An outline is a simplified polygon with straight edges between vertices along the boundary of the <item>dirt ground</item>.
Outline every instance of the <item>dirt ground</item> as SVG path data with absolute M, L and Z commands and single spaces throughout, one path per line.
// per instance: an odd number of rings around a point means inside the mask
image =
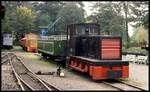
M 16 91 L 14 90 L 18 91 L 21 90 L 18 84 L 17 85 L 17 80 L 16 80 L 14 75 L 12 71 L 12 69 L 10 65 L 2 65 L 1 68 L 2 68 L 1 72 L 2 70 L 1 75 L 1 79 L 2 77 L 1 82 L 1 90 L 4 91 Z
M 108 90 L 112 91 L 113 89 L 114 91 L 117 90 L 113 88 L 106 85 L 105 85 L 99 81 L 92 81 L 90 77 L 88 75 L 79 73 L 79 72 L 63 69 L 63 70 L 65 73 L 65 77 L 58 77 L 56 74 L 52 75 L 37 75 L 41 78 L 45 80 L 49 83 L 54 85 L 54 86 L 58 87 L 63 90 Z M 21 50 L 22 51 L 18 50 L 22 48 L 19 48 L 19 47 L 15 49 L 17 49 L 16 53 L 24 62 L 26 66 L 34 72 L 37 73 L 38 71 L 45 72 L 56 72 L 57 68 L 58 70 L 58 65 L 50 62 L 53 62 L 50 60 L 45 60 L 41 59 L 41 58 L 38 53 L 33 53 L 25 52 Z M 130 63 L 129 66 L 129 78 L 125 80 L 125 81 L 129 83 L 140 87 L 145 89 L 149 90 L 148 84 L 149 86 L 149 66 L 147 65 L 142 65 L 134 64 Z
M 67 90 L 94 90 L 109 90 L 110 89 L 109 88 L 106 88 L 101 85 L 96 83 L 97 82 L 92 81 L 89 76 L 82 74 L 79 73 L 75 71 L 65 70 L 64 69 L 65 73 L 65 77 L 63 78 L 57 77 L 55 74 L 54 76 L 50 75 L 38 75 L 42 78 L 51 82 L 55 85 L 56 85 L 61 88 Z M 135 85 L 148 90 L 149 78 L 149 73 L 148 75 L 149 68 L 148 70 L 148 65 L 142 65 L 134 64 L 130 63 L 129 68 L 129 78 L 125 80 L 128 82 Z M 31 53 L 27 53 L 27 55 L 25 54 L 19 54 L 22 55 L 22 59 L 25 59 L 25 56 L 28 56 L 28 60 L 24 60 L 26 65 L 32 70 L 36 72 L 40 71 L 39 70 L 43 72 L 55 72 L 57 70 L 58 66 L 56 64 L 50 63 L 49 62 L 51 61 L 41 61 L 39 56 L 38 55 L 34 55 Z M 111 87 L 110 90 L 112 90 L 112 88 Z M 33 60 L 36 59 L 38 60 Z M 31 55 L 28 55 L 29 54 Z
M 85 75 L 86 74 L 81 74 L 75 71 L 67 70 L 63 69 L 63 70 L 65 73 L 65 77 L 58 77 L 56 74 L 56 73 L 53 75 L 38 75 L 38 76 L 46 81 L 51 84 L 63 90 L 117 90 L 113 88 L 105 85 L 103 83 L 97 82 L 92 81 L 89 76 Z M 47 62 L 49 61 L 40 60 L 40 57 L 37 55 L 33 55 L 33 53 L 19 53 L 21 52 L 17 53 L 27 66 L 29 68 L 34 72 L 37 73 L 38 71 L 45 72 L 56 72 L 58 68 L 59 67 L 55 64 L 49 62 L 51 61 Z

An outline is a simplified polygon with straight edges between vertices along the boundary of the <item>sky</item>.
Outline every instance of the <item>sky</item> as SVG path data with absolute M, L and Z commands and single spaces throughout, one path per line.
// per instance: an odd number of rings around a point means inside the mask
M 94 5 L 92 4 L 96 2 L 92 1 L 83 1 L 84 7 L 85 12 L 86 10 L 86 17 L 92 14 L 94 11 L 90 10 L 92 8 L 90 6 Z M 128 31 L 130 38 L 133 34 L 135 29 L 134 30 L 134 26 L 133 28 L 129 23 L 128 26 L 128 30 L 130 31 Z
M 90 6 L 94 5 L 92 4 L 96 2 L 88 1 L 83 1 L 84 7 L 84 11 L 85 9 L 86 13 L 88 16 L 92 14 L 93 11 L 89 10 L 92 8 Z

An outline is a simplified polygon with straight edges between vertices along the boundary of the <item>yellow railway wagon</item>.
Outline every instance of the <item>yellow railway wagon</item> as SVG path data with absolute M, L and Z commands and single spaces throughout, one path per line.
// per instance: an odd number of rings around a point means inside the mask
M 26 34 L 25 37 L 20 40 L 21 46 L 28 52 L 37 52 L 37 40 L 38 38 L 36 34 L 30 33 L 28 34 Z

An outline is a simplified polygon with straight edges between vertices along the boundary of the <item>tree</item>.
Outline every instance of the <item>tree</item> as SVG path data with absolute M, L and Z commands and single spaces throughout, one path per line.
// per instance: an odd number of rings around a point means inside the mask
M 148 32 L 149 31 L 145 30 L 144 26 L 141 26 L 137 28 L 137 32 L 136 30 L 133 36 L 133 37 L 138 44 L 142 46 L 142 45 L 146 46 L 148 43 Z
M 51 23 L 55 23 L 54 22 L 57 18 L 57 16 L 60 10 L 64 4 L 63 2 L 57 2 L 55 1 L 49 2 L 45 1 L 47 2 L 39 2 L 41 3 L 37 2 L 34 2 L 32 3 L 33 7 L 32 8 L 36 13 L 37 17 L 35 23 L 37 27 L 42 26 L 47 26 L 53 24 Z M 53 29 L 57 30 L 56 29 L 56 27 L 55 24 Z M 50 32 L 47 34 L 53 34 L 49 31 L 51 30 L 47 31 Z
M 52 22 L 50 16 L 49 17 L 48 13 L 44 13 L 41 15 L 36 14 L 36 17 L 37 15 L 35 22 L 36 20 L 36 25 L 39 26 L 47 26 L 48 24 L 52 24 Z
M 18 6 L 16 9 L 15 17 L 13 18 L 17 21 L 14 21 L 15 27 L 16 28 L 18 28 L 16 30 L 17 34 L 19 37 L 23 34 L 31 32 L 34 32 L 36 30 L 34 22 L 36 17 L 34 13 L 33 13 L 31 9 L 23 6 Z
M 34 25 L 33 21 L 31 20 L 34 20 L 35 18 L 32 19 L 30 16 L 30 18 L 26 16 L 27 15 L 31 15 L 32 17 L 33 12 L 30 7 L 32 7 L 32 3 L 31 2 L 15 1 L 16 2 L 12 1 L 4 1 L 2 2 L 3 4 L 6 8 L 6 14 L 5 18 L 2 22 L 2 33 L 4 32 L 8 32 L 13 34 L 15 40 L 17 36 L 17 41 L 19 40 L 19 36 L 22 34 L 23 34 L 27 31 L 32 31 L 36 28 L 30 30 L 30 27 L 31 29 Z M 17 11 L 17 9 L 19 10 L 20 6 L 25 7 L 29 7 L 26 10 L 28 11 L 24 11 L 23 10 L 24 13 L 21 12 L 23 11 L 21 11 Z M 28 13 L 29 13 L 28 10 L 29 12 L 30 10 L 31 14 L 26 14 L 25 13 L 25 17 L 24 14 L 25 12 Z
M 123 17 L 120 13 L 119 8 L 120 10 L 119 5 L 116 4 L 111 2 L 103 3 L 104 2 L 99 2 L 97 3 L 93 6 L 93 9 L 97 9 L 97 12 L 96 12 L 90 17 L 89 18 L 93 19 L 93 22 L 96 22 L 100 24 L 101 28 L 101 33 L 107 34 L 110 35 L 122 35 L 123 29 L 124 31 L 123 25 L 124 27 L 124 21 Z
M 60 11 L 58 15 L 59 16 L 63 16 L 63 20 L 64 20 L 66 24 L 74 23 L 83 22 L 84 18 L 84 10 L 83 9 L 78 7 L 76 4 L 73 4 L 69 3 L 71 4 L 66 4 Z
M 60 25 L 59 28 L 59 30 L 63 30 L 62 31 L 66 30 L 66 27 L 68 24 L 79 23 L 86 21 L 84 19 L 84 11 L 82 7 L 77 6 L 77 3 L 66 3 L 63 7 L 59 12 L 58 16 L 56 17 L 60 17 L 61 15 L 62 18 L 58 25 Z
M 124 17 L 125 23 L 125 29 L 126 39 L 127 45 L 129 41 L 128 26 L 128 3 L 127 2 L 123 2 L 123 8 L 125 15 L 125 19 Z M 127 47 L 128 49 L 128 44 Z
M 100 2 L 96 3 L 93 7 L 93 9 L 97 8 L 97 12 L 95 12 L 95 14 L 87 18 L 94 20 L 96 22 L 100 23 L 102 31 L 107 33 L 108 34 L 118 34 L 120 33 L 115 31 L 118 30 L 120 30 L 123 38 L 127 48 L 128 48 L 128 43 L 129 45 L 130 39 L 128 33 L 128 24 L 132 22 L 135 22 L 137 28 L 140 25 L 144 25 L 144 26 L 147 30 L 148 26 L 148 14 L 149 16 L 148 9 L 148 3 L 147 1 L 141 2 L 133 2 L 129 1 L 131 2 L 104 2 L 106 3 Z
M 13 2 L 9 1 L 11 2 L 6 1 L 1 3 L 5 6 L 6 10 L 5 11 L 5 18 L 6 19 L 2 20 L 2 34 L 3 32 L 7 32 L 14 33 L 12 32 L 16 30 L 15 29 L 13 25 L 14 25 L 14 21 L 15 21 L 14 17 L 16 6 L 20 5 L 17 3 L 19 2 Z
M 130 2 L 130 4 L 129 8 L 130 8 L 132 12 L 131 11 L 132 15 L 132 19 L 134 19 L 134 22 L 137 22 L 136 25 L 133 26 L 137 27 L 141 25 L 145 26 L 143 27 L 147 29 L 149 28 L 149 18 L 148 20 L 149 13 L 149 9 L 148 5 L 149 7 L 149 2 L 147 1 L 138 1 L 136 2 Z
M 57 15 L 59 11 L 62 7 L 63 6 L 63 2 L 51 1 L 52 2 L 45 1 L 47 2 L 35 3 L 34 2 L 34 7 L 33 8 L 37 13 L 37 14 L 41 16 L 41 15 L 45 14 L 49 14 L 48 15 L 51 19 L 51 20 L 53 23 L 56 19 Z

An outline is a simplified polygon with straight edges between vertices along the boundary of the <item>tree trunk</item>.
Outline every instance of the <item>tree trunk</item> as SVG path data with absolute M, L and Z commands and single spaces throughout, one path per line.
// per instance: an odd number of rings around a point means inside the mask
M 128 48 L 129 39 L 128 30 L 128 22 L 127 18 L 128 8 L 128 3 L 126 2 L 124 2 L 124 6 L 125 14 L 125 24 L 126 36 L 126 42 Z

